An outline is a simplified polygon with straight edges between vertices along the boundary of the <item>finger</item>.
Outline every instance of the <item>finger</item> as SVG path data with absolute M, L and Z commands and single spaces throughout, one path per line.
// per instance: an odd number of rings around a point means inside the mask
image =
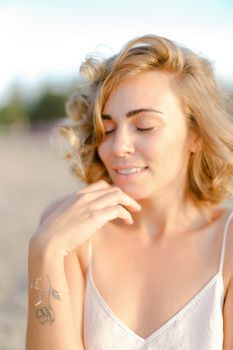
M 141 209 L 141 206 L 132 198 L 120 190 L 119 190 L 114 189 L 109 192 L 109 191 L 106 193 L 99 197 L 99 196 L 91 202 L 90 203 L 90 208 L 93 209 L 100 209 L 105 208 L 109 206 L 120 205 L 125 206 L 131 210 L 133 211 L 137 211 Z
M 131 215 L 126 209 L 119 205 L 114 206 L 101 209 L 98 209 L 91 213 L 91 219 L 95 220 L 97 223 L 99 227 L 97 228 L 99 229 L 108 222 L 117 218 L 121 218 L 126 224 L 132 224 L 133 220 Z
M 104 189 L 112 187 L 113 186 L 109 184 L 104 180 L 100 180 L 94 183 L 84 187 L 84 188 L 76 190 L 74 193 L 76 196 L 76 194 L 80 194 L 85 193 L 102 189 Z
M 73 204 L 77 202 L 77 198 L 79 201 L 86 202 L 91 201 L 98 197 L 102 193 L 106 193 L 110 188 L 110 191 L 113 187 L 114 186 L 108 184 L 106 181 L 102 180 L 90 185 L 89 185 L 82 189 L 77 190 L 67 197 L 62 204 L 62 207 L 68 207 Z

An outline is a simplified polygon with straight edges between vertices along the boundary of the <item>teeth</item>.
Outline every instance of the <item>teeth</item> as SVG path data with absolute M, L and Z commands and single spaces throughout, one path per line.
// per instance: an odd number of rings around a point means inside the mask
M 131 168 L 129 169 L 125 169 L 117 170 L 118 173 L 123 174 L 131 174 L 136 173 L 144 169 L 145 168 Z

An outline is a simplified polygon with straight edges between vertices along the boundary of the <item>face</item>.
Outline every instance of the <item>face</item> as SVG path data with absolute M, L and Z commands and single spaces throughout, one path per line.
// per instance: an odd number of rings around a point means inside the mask
M 115 185 L 119 187 L 136 200 L 163 195 L 176 195 L 184 190 L 188 160 L 191 152 L 195 147 L 193 138 L 189 130 L 187 118 L 184 114 L 178 99 L 175 95 L 172 88 L 173 77 L 169 73 L 153 71 L 139 74 L 134 77 L 123 80 L 111 94 L 104 107 L 102 118 L 105 131 L 104 139 L 98 148 L 98 153 L 107 170 L 110 177 Z

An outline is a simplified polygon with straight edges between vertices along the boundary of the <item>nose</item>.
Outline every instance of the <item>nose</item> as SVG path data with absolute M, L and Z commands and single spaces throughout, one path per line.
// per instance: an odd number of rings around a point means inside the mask
M 113 153 L 115 156 L 122 157 L 128 154 L 130 154 L 134 152 L 135 148 L 134 143 L 132 138 L 133 136 L 129 134 L 129 133 L 126 129 L 122 130 L 121 131 L 119 127 L 118 130 L 115 131 L 112 143 L 112 149 Z

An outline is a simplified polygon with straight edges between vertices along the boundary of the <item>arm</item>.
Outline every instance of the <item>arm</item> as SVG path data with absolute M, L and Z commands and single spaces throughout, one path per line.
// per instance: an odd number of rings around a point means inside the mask
M 44 284 L 48 275 L 47 285 L 39 287 L 48 294 L 44 293 L 43 303 L 35 305 L 38 301 L 38 290 L 29 288 L 28 318 L 26 350 L 48 350 L 52 349 L 61 350 L 67 349 L 72 350 L 84 350 L 84 345 L 82 337 L 84 282 L 84 274 L 79 253 L 80 246 L 112 219 L 120 218 L 127 224 L 132 224 L 133 220 L 130 211 L 137 211 L 141 209 L 138 203 L 120 189 L 110 185 L 105 180 L 100 180 L 72 194 L 48 216 L 42 215 L 41 225 L 31 239 L 29 247 L 28 274 L 28 279 L 31 284 L 39 277 L 43 277 Z M 54 318 L 54 322 L 47 322 L 49 310 Z M 59 295 L 56 291 L 63 293 L 70 291 L 59 300 Z
M 223 350 L 232 350 L 233 348 L 233 248 L 233 222 L 232 219 L 228 229 L 228 237 L 227 241 L 225 261 L 226 261 L 226 266 L 229 267 L 228 271 L 229 270 L 229 281 L 226 295 L 225 297 L 223 314 L 224 324 L 224 339 Z
M 66 349 L 73 350 L 84 350 L 82 335 L 82 321 L 83 299 L 85 285 L 84 278 L 77 254 L 74 251 L 64 258 L 57 256 L 53 247 L 48 248 L 46 252 L 38 255 L 38 240 L 31 238 L 29 249 L 28 274 L 28 280 L 33 283 L 37 277 L 43 276 L 43 284 L 41 280 L 41 285 L 44 289 L 48 289 L 48 282 L 46 278 L 47 273 L 51 282 L 51 287 L 62 293 L 69 291 L 69 294 L 61 295 L 61 301 L 54 298 L 50 298 L 50 302 L 54 312 L 54 322 L 41 324 L 41 320 L 37 319 L 35 314 L 36 310 L 42 306 L 47 306 L 48 293 L 41 292 L 42 304 L 35 308 L 35 304 L 38 300 L 38 291 L 33 289 L 29 288 L 28 293 L 28 317 L 26 343 L 26 350 L 44 350 L 51 349 L 62 350 Z M 41 224 L 52 210 L 52 206 L 46 209 L 42 215 Z
M 223 350 L 232 350 L 233 348 L 233 275 L 230 281 L 226 297 L 224 307 L 224 343 Z

